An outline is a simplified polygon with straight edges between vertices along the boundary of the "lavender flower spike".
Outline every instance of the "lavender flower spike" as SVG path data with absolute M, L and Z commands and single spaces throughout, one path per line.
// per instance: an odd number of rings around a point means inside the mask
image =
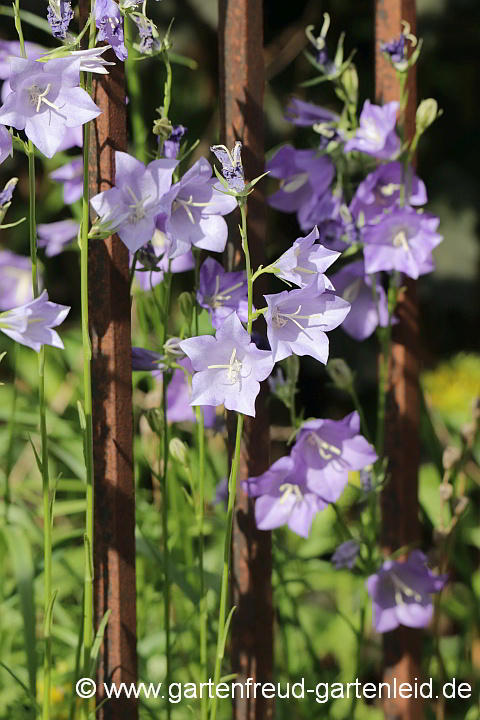
M 12 136 L 4 126 L 0 124 L 0 165 L 9 155 L 13 157 L 13 149 Z
M 216 337 L 202 336 L 185 340 L 180 343 L 180 347 L 190 359 L 195 373 L 192 383 L 192 398 L 191 405 L 207 405 L 218 406 L 224 404 L 226 408 L 255 417 L 255 401 L 260 389 L 260 382 L 266 379 L 273 370 L 274 362 L 271 352 L 260 350 L 250 340 L 250 336 L 244 328 L 236 313 L 232 313 L 217 330 Z
M 48 294 L 45 289 L 39 297 L 24 305 L 0 314 L 0 331 L 16 341 L 39 352 L 43 345 L 51 345 L 58 348 L 64 348 L 63 343 L 57 332 L 53 328 L 61 324 L 69 313 L 70 307 L 50 302 L 48 298 Z
M 68 127 L 77 127 L 97 117 L 101 112 L 84 89 L 79 87 L 80 81 L 80 60 L 75 58 L 60 58 L 41 63 L 35 61 L 12 57 L 11 62 L 12 73 L 10 79 L 11 92 L 0 109 L 0 124 L 10 125 L 19 130 L 25 130 L 26 135 L 44 155 L 51 158 L 64 140 Z
M 222 173 L 227 182 L 229 189 L 237 192 L 241 192 L 245 189 L 244 172 L 241 157 L 242 142 L 237 141 L 231 153 L 224 145 L 215 145 L 210 148 L 222 165 Z
M 448 578 L 446 575 L 438 576 L 434 575 L 426 564 L 426 556 L 419 550 L 413 550 L 405 563 L 389 560 L 385 561 L 379 571 L 367 579 L 366 585 L 373 604 L 375 629 L 379 633 L 389 632 L 400 625 L 418 628 L 427 626 L 433 615 L 433 605 L 429 594 L 442 591 Z
M 70 219 L 67 219 L 56 222 L 37 225 L 37 244 L 39 248 L 45 248 L 45 253 L 47 257 L 52 257 L 61 253 L 73 240 L 77 238 L 80 225 L 74 220 Z
M 58 39 L 62 40 L 66 40 L 69 25 L 74 16 L 70 0 L 49 0 L 49 3 L 47 11 L 47 19 L 51 27 L 53 36 Z
M 366 99 L 360 117 L 360 125 L 353 138 L 347 141 L 344 147 L 344 152 L 359 151 L 381 159 L 391 159 L 400 149 L 400 138 L 395 134 L 396 116 L 400 105 L 396 100 L 381 106 L 371 104 L 369 100 Z
M 64 183 L 63 190 L 63 199 L 65 204 L 72 204 L 81 198 L 83 194 L 83 159 L 78 157 L 55 170 L 49 175 L 52 180 Z
M 320 236 L 316 226 L 307 236 L 296 239 L 290 249 L 283 253 L 281 257 L 271 265 L 277 277 L 288 283 L 292 283 L 302 288 L 311 284 L 314 279 L 318 290 L 334 289 L 327 277 L 323 274 L 341 254 L 314 243 Z
M 221 324 L 231 313 L 236 312 L 241 322 L 247 322 L 248 318 L 247 285 L 245 271 L 233 272 L 226 272 L 220 263 L 209 257 L 201 265 L 199 279 L 199 289 L 197 293 L 197 300 L 200 305 L 208 310 L 214 328 L 218 329 Z

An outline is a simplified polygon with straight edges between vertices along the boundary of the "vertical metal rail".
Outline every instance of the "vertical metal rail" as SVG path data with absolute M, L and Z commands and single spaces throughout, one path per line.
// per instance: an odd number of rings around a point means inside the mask
M 273 625 L 271 533 L 256 530 L 252 501 L 246 497 L 241 487 L 241 481 L 265 471 L 269 464 L 269 425 L 265 397 L 262 392 L 256 400 L 256 418 L 246 418 L 233 528 L 231 589 L 232 601 L 236 607 L 231 628 L 232 669 L 240 683 L 249 677 L 260 683 L 271 681 L 273 673 Z M 246 177 L 250 180 L 264 172 L 264 126 L 263 107 L 264 85 L 263 35 L 263 2 L 259 0 L 219 0 L 220 104 L 222 142 L 231 148 L 237 139 L 243 142 L 243 159 Z M 248 227 L 249 245 L 253 268 L 265 262 L 266 234 L 265 197 L 261 181 L 248 201 Z M 258 697 L 248 699 L 235 697 L 232 716 L 237 720 L 265 720 L 273 717 L 274 701 Z M 265 276 L 255 283 L 254 302 L 262 304 L 262 295 L 267 289 L 261 282 Z
M 93 436 L 95 489 L 94 574 L 95 623 L 97 628 L 107 610 L 111 612 L 101 649 L 97 680 L 97 706 L 105 699 L 102 682 L 131 683 L 137 680 L 136 634 L 135 534 L 135 506 L 133 472 L 133 437 L 131 351 L 131 328 L 128 250 L 116 235 L 102 241 L 91 241 L 89 248 L 89 317 L 92 349 Z M 89 153 L 89 186 L 92 195 L 112 187 L 115 181 L 115 150 L 127 151 L 127 137 L 124 67 L 109 50 L 104 57 L 116 62 L 105 76 L 93 76 L 93 99 L 103 112 L 92 125 Z M 122 694 L 120 698 L 105 702 L 95 716 L 101 720 L 134 720 L 138 717 L 137 701 Z M 90 0 L 81 0 L 81 15 L 85 21 L 90 10 Z
M 396 312 L 399 322 L 394 328 L 387 405 L 386 428 L 386 454 L 389 459 L 390 480 L 382 496 L 383 532 L 382 541 L 386 554 L 420 539 L 418 515 L 418 473 L 420 452 L 419 443 L 419 362 L 418 358 L 419 330 L 415 282 L 407 278 L 405 282 L 406 289 L 399 301 Z M 381 55 L 378 44 L 400 34 L 402 20 L 409 22 L 414 34 L 416 30 L 415 0 L 375 0 L 375 80 L 377 101 L 386 102 L 399 99 L 399 88 L 394 71 Z M 413 683 L 416 679 L 420 680 L 421 631 L 400 626 L 397 630 L 384 634 L 384 681 L 391 683 L 396 677 L 397 687 L 403 682 Z M 423 716 L 422 699 L 391 698 L 383 703 L 386 720 L 420 720 Z M 406 113 L 406 137 L 412 138 L 415 127 L 416 95 L 416 75 L 414 67 L 409 73 L 408 102 Z

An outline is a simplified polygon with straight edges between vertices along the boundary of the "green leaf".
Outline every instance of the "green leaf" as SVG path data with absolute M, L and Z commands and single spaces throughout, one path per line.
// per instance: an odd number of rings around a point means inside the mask
M 51 636 L 51 631 L 54 605 L 56 598 L 58 594 L 58 590 L 55 590 L 52 594 L 47 607 L 45 611 L 44 624 L 44 638 L 46 639 Z
M 111 612 L 109 608 L 104 615 L 97 631 L 94 642 L 91 649 L 90 660 L 91 660 L 90 671 L 90 677 L 94 678 L 97 668 L 100 648 L 104 637 L 105 632 Z

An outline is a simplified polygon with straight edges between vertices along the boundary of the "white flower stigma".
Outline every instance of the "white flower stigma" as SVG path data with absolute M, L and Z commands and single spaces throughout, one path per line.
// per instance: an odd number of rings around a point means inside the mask
M 61 109 L 46 98 L 51 89 L 51 85 L 50 82 L 42 93 L 37 85 L 32 85 L 29 90 L 30 104 L 36 106 L 36 113 L 40 112 L 41 107 L 42 103 L 58 111 Z

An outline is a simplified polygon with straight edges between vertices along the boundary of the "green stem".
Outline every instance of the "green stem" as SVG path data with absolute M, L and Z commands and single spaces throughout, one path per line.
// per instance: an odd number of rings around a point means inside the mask
M 352 398 L 355 407 L 359 415 L 362 429 L 364 435 L 368 441 L 372 444 L 372 440 L 369 432 L 368 427 L 362 405 L 361 404 L 353 382 L 350 389 L 350 394 Z
M 206 603 L 204 568 L 204 519 L 205 497 L 205 449 L 204 418 L 201 406 L 196 406 L 197 437 L 199 458 L 198 487 L 198 515 L 199 537 L 199 563 L 200 585 L 200 601 L 199 605 L 200 623 L 200 664 L 201 682 L 208 683 L 208 661 L 207 656 L 208 648 L 207 644 L 208 640 L 208 611 Z M 201 704 L 201 720 L 207 720 L 208 716 L 208 697 L 206 693 L 202 693 Z
M 144 120 L 144 111 L 142 97 L 142 91 L 138 69 L 139 63 L 134 60 L 134 50 L 132 44 L 134 25 L 133 21 L 128 15 L 125 19 L 126 40 L 128 49 L 128 58 L 125 64 L 126 77 L 129 100 L 129 107 L 131 116 L 134 147 L 134 154 L 137 159 L 144 163 L 147 161 L 147 138 L 148 134 Z
M 164 86 L 164 100 L 161 118 L 168 118 L 171 101 L 172 79 L 172 71 L 168 52 L 166 49 L 162 54 L 162 59 L 163 59 L 166 71 L 166 80 Z M 164 139 L 161 139 L 158 145 L 157 158 L 163 157 Z
M 364 598 L 360 612 L 360 620 L 359 629 L 357 635 L 357 648 L 356 661 L 355 680 L 359 679 L 362 665 L 362 653 L 364 641 L 365 629 L 366 611 L 368 598 L 368 594 L 364 590 Z M 349 720 L 354 720 L 356 706 L 357 704 L 357 692 L 353 696 L 349 714 Z
M 12 470 L 13 462 L 13 443 L 15 434 L 16 416 L 16 409 L 18 393 L 17 389 L 16 378 L 20 345 L 14 342 L 13 353 L 13 369 L 12 390 L 13 394 L 11 411 L 8 423 L 8 446 L 6 460 L 5 480 L 4 501 L 4 510 L 6 522 L 8 522 L 9 507 L 11 500 L 10 475 Z

